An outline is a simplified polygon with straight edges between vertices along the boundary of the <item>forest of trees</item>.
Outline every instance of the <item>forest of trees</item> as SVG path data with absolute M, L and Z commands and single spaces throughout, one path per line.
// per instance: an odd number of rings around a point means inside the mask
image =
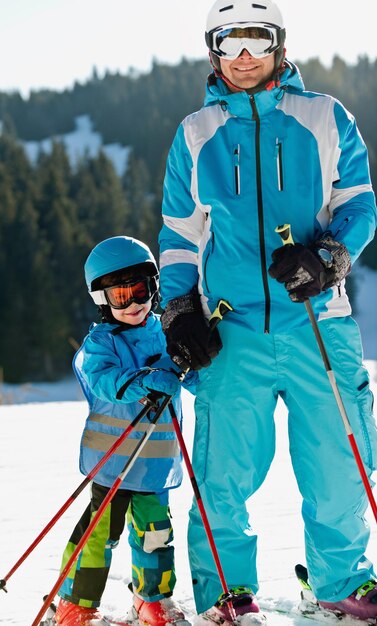
M 72 356 L 96 316 L 84 282 L 83 264 L 91 248 L 102 239 L 119 234 L 131 234 L 146 241 L 157 255 L 157 237 L 160 226 L 162 183 L 167 152 L 177 127 L 183 116 L 201 107 L 209 66 L 207 61 L 190 61 L 183 59 L 179 65 L 171 66 L 154 63 L 150 73 L 107 74 L 100 79 L 95 70 L 90 80 L 61 92 L 43 90 L 33 92 L 25 99 L 18 93 L 0 93 L 0 256 L 1 296 L 0 319 L 1 331 L 0 354 L 0 371 L 7 382 L 56 380 L 69 372 Z M 316 59 L 299 64 L 307 89 L 333 94 L 354 114 L 369 150 L 372 179 L 377 185 L 377 129 L 375 109 L 377 98 L 377 61 L 361 58 L 351 67 L 335 56 L 331 68 L 326 68 Z M 69 161 L 63 144 L 55 141 L 51 153 L 41 153 L 35 165 L 28 160 L 21 142 L 57 136 L 74 130 L 76 116 L 90 114 L 96 131 L 101 133 L 104 143 L 117 142 L 132 148 L 126 173 L 120 178 L 103 152 L 94 157 L 84 157 L 75 168 Z M 361 262 L 377 270 L 377 247 L 374 241 L 363 253 Z

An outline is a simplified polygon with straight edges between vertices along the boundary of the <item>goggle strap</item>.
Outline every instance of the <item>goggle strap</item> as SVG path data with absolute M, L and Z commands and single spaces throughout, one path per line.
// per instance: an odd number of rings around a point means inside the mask
M 90 292 L 89 292 L 95 304 L 100 305 L 107 305 L 108 303 L 106 299 L 104 290 L 98 290 Z

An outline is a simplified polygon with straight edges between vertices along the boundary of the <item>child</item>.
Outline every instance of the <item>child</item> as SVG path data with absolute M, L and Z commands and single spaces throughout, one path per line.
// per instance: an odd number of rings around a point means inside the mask
M 93 249 L 85 264 L 85 276 L 89 291 L 95 303 L 101 306 L 102 323 L 92 325 L 88 334 L 74 358 L 74 369 L 89 404 L 89 413 L 81 441 L 80 470 L 86 476 L 143 407 L 139 401 L 153 391 L 175 396 L 172 402 L 181 416 L 180 385 L 174 364 L 167 355 L 159 318 L 153 311 L 158 305 L 158 270 L 152 254 L 145 244 L 131 237 L 119 236 L 104 240 Z M 103 626 L 108 623 L 98 610 L 110 568 L 112 549 L 117 545 L 127 519 L 132 557 L 132 588 L 134 595 L 132 618 L 151 626 L 164 626 L 167 622 L 177 624 L 186 618 L 171 598 L 175 582 L 173 536 L 168 505 L 168 489 L 180 486 L 182 474 L 180 453 L 169 413 L 165 411 L 148 441 L 108 507 L 59 591 L 60 598 L 55 618 L 58 626 L 89 626 L 94 619 L 97 626 Z M 144 418 L 96 475 L 92 486 L 91 501 L 72 534 L 63 556 L 63 568 L 110 488 L 146 429 L 148 418 Z M 190 373 L 187 377 L 194 385 L 196 374 Z

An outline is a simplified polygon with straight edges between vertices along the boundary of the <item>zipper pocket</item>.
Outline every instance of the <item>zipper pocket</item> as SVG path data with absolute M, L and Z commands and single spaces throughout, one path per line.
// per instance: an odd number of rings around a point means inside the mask
M 212 231 L 210 239 L 208 243 L 208 249 L 203 265 L 203 280 L 204 286 L 208 294 L 210 293 L 210 292 L 207 279 L 207 266 L 209 259 L 210 255 L 213 253 L 214 245 L 214 234 Z
M 234 146 L 233 153 L 233 163 L 234 183 L 235 193 L 236 195 L 240 195 L 241 186 L 240 175 L 240 144 L 236 144 L 238 145 Z
M 335 233 L 333 233 L 329 230 L 325 231 L 321 236 L 321 239 L 327 237 L 325 236 L 329 236 L 332 238 L 336 240 L 338 235 L 342 232 L 342 231 L 349 223 L 353 218 L 353 216 L 347 216 L 349 217 L 345 217 L 345 218 L 341 224 L 340 224 Z
M 279 191 L 283 191 L 283 176 L 282 155 L 282 144 L 277 138 L 276 140 L 276 161 L 277 173 L 278 189 Z

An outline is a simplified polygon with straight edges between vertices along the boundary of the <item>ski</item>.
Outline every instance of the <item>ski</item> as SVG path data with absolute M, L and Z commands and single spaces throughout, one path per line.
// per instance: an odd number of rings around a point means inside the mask
M 120 626 L 149 626 L 137 619 L 117 618 L 113 618 L 105 614 L 104 619 L 109 625 Z M 174 623 L 170 623 L 170 626 L 181 626 L 179 625 L 187 626 L 189 623 L 185 620 L 181 620 Z
M 131 614 L 129 618 L 113 618 L 107 615 L 100 621 L 110 626 L 149 626 L 141 622 Z M 56 619 L 55 621 L 56 605 L 52 602 L 39 626 L 57 626 Z M 179 620 L 174 623 L 175 624 L 171 623 L 170 626 L 191 626 L 188 621 L 184 620 Z M 96 622 L 95 620 L 92 620 L 94 626 L 95 626 Z M 130 613 L 132 613 L 132 609 L 130 609 Z M 47 596 L 43 598 L 44 601 Z
M 238 616 L 233 623 L 224 619 L 220 615 L 212 613 L 209 611 L 195 617 L 195 626 L 216 626 L 230 626 L 234 625 L 241 626 L 268 626 L 267 619 L 263 612 L 257 613 L 249 613 L 242 616 Z

